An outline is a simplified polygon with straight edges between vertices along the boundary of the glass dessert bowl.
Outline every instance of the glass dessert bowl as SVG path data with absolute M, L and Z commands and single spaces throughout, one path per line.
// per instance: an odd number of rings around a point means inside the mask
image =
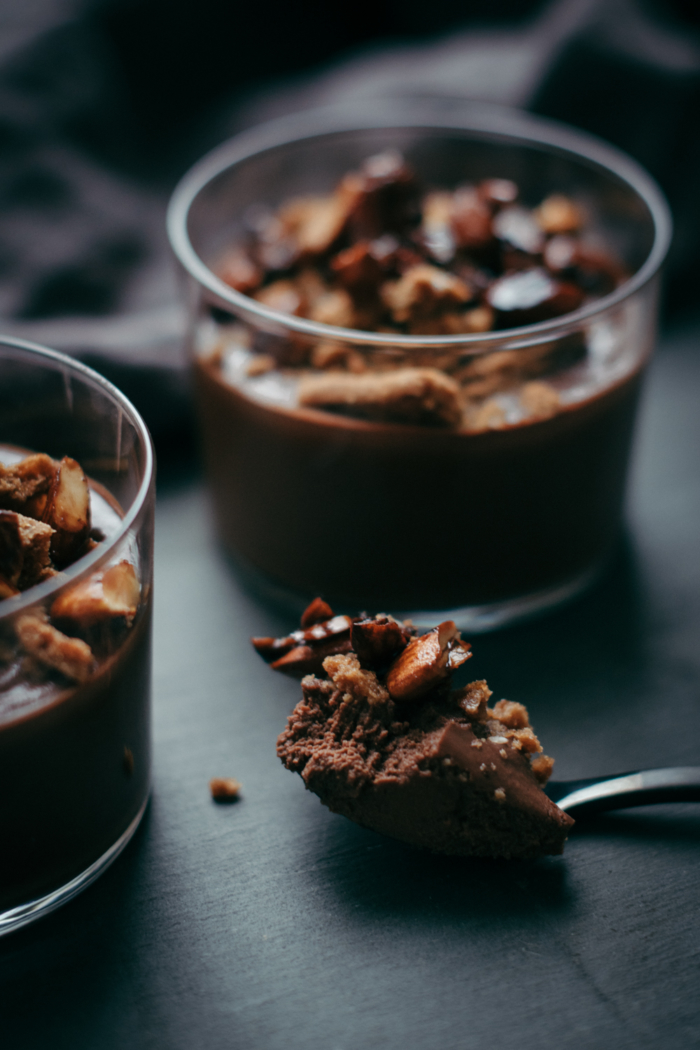
M 150 686 L 154 467 L 150 437 L 140 417 L 120 392 L 98 374 L 60 354 L 16 340 L 2 339 L 0 343 L 0 792 L 0 934 L 30 922 L 68 900 L 95 879 L 127 844 L 144 813 L 150 786 Z
M 517 113 L 470 106 L 456 119 L 394 107 L 366 120 L 330 112 L 300 115 L 245 134 L 218 149 L 187 174 L 170 202 L 169 227 L 172 245 L 188 276 L 192 351 L 206 465 L 220 536 L 243 569 L 267 593 L 302 608 L 315 593 L 350 608 L 367 603 L 430 625 L 448 618 L 473 631 L 507 623 L 566 601 L 592 581 L 609 555 L 621 528 L 626 472 L 642 375 L 654 345 L 659 271 L 671 236 L 668 210 L 655 184 L 633 161 L 593 139 Z M 387 186 L 406 187 L 408 170 L 423 186 L 421 208 L 399 229 L 392 209 L 401 195 L 384 204 L 389 219 L 377 228 L 366 204 Z M 370 310 L 358 292 L 357 268 L 368 261 L 377 273 Z M 335 228 L 333 208 L 354 193 L 353 204 Z M 472 221 L 479 211 L 488 228 L 479 245 Z M 450 302 L 441 312 L 424 302 Z

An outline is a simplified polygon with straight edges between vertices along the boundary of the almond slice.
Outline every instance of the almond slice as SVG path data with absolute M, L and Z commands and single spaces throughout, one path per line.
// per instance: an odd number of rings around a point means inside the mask
M 270 665 L 271 669 L 283 673 L 300 680 L 307 674 L 321 674 L 323 669 L 323 662 L 327 657 L 343 654 L 350 651 L 351 645 L 349 637 L 330 637 L 312 646 L 304 644 L 298 646 L 286 653 Z
M 563 195 L 555 194 L 546 198 L 535 211 L 534 215 L 541 229 L 548 234 L 563 234 L 577 231 L 582 224 L 583 218 L 580 208 L 570 199 Z
M 0 510 L 0 573 L 11 587 L 24 590 L 43 579 L 50 567 L 50 544 L 54 533 L 52 528 L 48 525 L 14 511 Z
M 315 648 L 329 638 L 349 638 L 350 634 L 351 620 L 349 616 L 339 615 L 319 623 L 315 623 L 306 629 L 298 630 L 285 637 L 275 639 L 270 637 L 255 637 L 251 639 L 252 644 L 261 657 L 269 663 L 273 661 L 279 662 L 280 658 L 295 648 L 305 646 Z M 330 655 L 329 651 L 324 655 Z
M 56 463 L 45 453 L 35 453 L 15 464 L 7 466 L 0 463 L 0 508 L 14 510 L 35 517 L 40 516 L 46 501 L 47 494 L 56 471 Z
M 133 565 L 129 561 L 124 560 L 102 572 L 95 574 L 59 595 L 51 606 L 51 618 L 58 620 L 70 620 L 82 627 L 87 627 L 117 617 L 124 617 L 130 626 L 137 611 L 140 594 L 140 584 Z
M 413 640 L 392 664 L 387 677 L 386 687 L 394 700 L 412 701 L 425 695 L 447 678 L 459 666 L 471 657 L 470 646 L 462 641 L 454 621 L 446 621 L 424 635 Z
M 450 307 L 455 307 L 470 302 L 474 297 L 473 289 L 459 277 L 427 264 L 421 264 L 408 269 L 400 279 L 394 282 L 388 282 L 382 286 L 381 294 L 395 321 L 399 323 L 419 318 L 432 316 Z
M 85 682 L 92 672 L 94 665 L 94 658 L 90 648 L 83 640 L 68 637 L 35 615 L 29 614 L 18 619 L 15 627 L 18 638 L 24 649 L 40 663 L 56 670 L 68 678 L 80 682 Z
M 57 466 L 55 475 L 42 516 L 43 521 L 51 526 L 55 531 L 51 544 L 51 555 L 57 567 L 62 568 L 71 563 L 83 554 L 90 536 L 91 520 L 89 488 L 87 478 L 79 463 L 69 457 L 64 457 Z

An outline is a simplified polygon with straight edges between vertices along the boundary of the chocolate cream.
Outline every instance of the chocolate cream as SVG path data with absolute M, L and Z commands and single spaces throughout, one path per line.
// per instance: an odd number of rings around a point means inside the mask
M 105 661 L 88 681 L 79 685 L 53 685 L 40 700 L 28 684 L 22 704 L 22 687 L 14 687 L 12 704 L 8 704 L 0 682 L 0 836 L 0 911 L 41 897 L 81 874 L 114 844 L 138 814 L 148 794 L 150 779 L 150 612 L 144 608 L 121 649 Z M 3 679 L 13 672 L 6 668 Z
M 219 532 L 232 554 L 279 586 L 309 598 L 320 591 L 336 604 L 359 608 L 361 604 L 394 609 L 445 609 L 496 602 L 567 583 L 604 559 L 619 534 L 624 494 L 624 482 L 642 376 L 639 366 L 608 385 L 591 386 L 549 419 L 524 420 L 481 433 L 358 419 L 271 399 L 262 386 L 223 371 L 219 360 L 200 356 L 194 364 L 204 454 Z
M 391 699 L 371 704 L 359 689 L 348 691 L 347 673 L 336 665 L 348 657 L 327 658 L 328 681 L 309 676 L 302 683 L 303 696 L 278 741 L 278 754 L 287 768 L 300 774 L 309 790 L 315 793 L 328 808 L 365 827 L 416 846 L 447 854 L 526 859 L 546 854 L 561 854 L 573 820 L 548 799 L 532 768 L 528 754 L 512 745 L 519 739 L 485 707 L 490 691 L 482 681 L 442 698 L 426 698 L 416 710 L 402 711 Z M 472 715 L 475 700 L 480 706 Z
M 199 324 L 195 376 L 206 462 L 220 534 L 234 556 L 278 588 L 308 598 L 319 592 L 339 604 L 425 611 L 489 605 L 579 587 L 608 554 L 620 528 L 625 473 L 648 333 L 638 333 L 633 303 L 585 325 L 509 344 L 466 343 L 434 350 L 352 344 L 347 329 L 401 336 L 477 336 L 562 317 L 610 292 L 626 278 L 623 266 L 600 241 L 591 204 L 553 193 L 534 206 L 509 179 L 493 178 L 449 188 L 425 187 L 400 154 L 387 150 L 345 175 L 330 195 L 289 199 L 274 211 L 261 205 L 245 214 L 239 236 L 212 265 L 221 280 L 270 309 L 347 330 L 343 341 L 305 336 L 279 326 L 243 324 L 217 310 Z
M 128 535 L 113 552 L 109 566 L 20 614 L 10 618 L 12 596 L 0 602 L 3 617 L 0 644 L 0 912 L 31 902 L 63 887 L 101 858 L 124 834 L 142 810 L 149 792 L 150 768 L 151 587 L 148 580 L 138 579 L 142 571 L 134 539 Z M 108 543 L 123 515 L 115 499 L 100 484 L 88 483 L 92 532 Z M 19 461 L 25 454 L 2 448 L 0 458 L 7 466 Z M 111 571 L 112 591 L 105 596 L 101 585 Z M 108 598 L 112 605 L 106 615 L 104 605 Z M 40 571 L 49 575 L 55 571 L 50 566 Z

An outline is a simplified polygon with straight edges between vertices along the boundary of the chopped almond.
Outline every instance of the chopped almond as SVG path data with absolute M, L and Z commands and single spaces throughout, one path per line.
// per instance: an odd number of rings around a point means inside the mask
M 246 370 L 246 375 L 251 378 L 269 373 L 277 367 L 277 363 L 274 357 L 269 354 L 257 354 L 252 356 L 247 365 Z
M 453 195 L 448 191 L 435 191 L 427 194 L 423 201 L 422 209 L 423 227 L 429 229 L 439 228 L 449 225 L 453 207 Z
M 316 621 L 306 628 L 302 623 L 302 629 L 280 638 L 260 637 L 255 637 L 250 640 L 257 652 L 268 662 L 276 661 L 284 654 L 299 646 L 307 645 L 312 647 L 324 643 L 329 639 L 337 640 L 350 637 L 351 618 L 343 615 L 337 616 L 331 616 L 330 620 Z M 312 611 L 310 606 L 307 612 Z
M 304 298 L 299 290 L 292 281 L 282 279 L 272 283 L 255 293 L 254 298 L 266 306 L 286 314 L 295 315 L 303 314 L 305 306 Z
M 0 510 L 0 573 L 10 586 L 19 590 L 24 590 L 42 580 L 50 567 L 50 545 L 54 531 L 50 526 L 14 511 Z
M 333 616 L 329 619 L 320 622 L 315 619 L 324 603 L 317 599 L 320 604 L 314 609 L 315 603 L 305 611 L 315 621 L 309 626 L 293 632 L 288 636 L 279 639 L 263 637 L 250 639 L 258 654 L 271 665 L 272 669 L 299 679 L 310 673 L 320 673 L 324 659 L 331 655 L 347 652 L 350 648 L 350 637 L 351 619 L 346 616 Z
M 312 645 L 298 645 L 271 664 L 271 669 L 283 673 L 300 680 L 308 674 L 319 674 L 327 657 L 348 652 L 352 646 L 349 637 L 330 638 Z
M 87 479 L 80 465 L 71 457 L 64 457 L 58 465 L 48 497 L 47 503 L 42 515 L 43 521 L 54 529 L 55 533 L 51 540 L 51 555 L 57 567 L 62 568 L 82 555 L 90 538 L 91 518 L 89 488 Z
M 40 663 L 58 671 L 67 678 L 80 682 L 87 680 L 92 672 L 94 665 L 94 658 L 90 648 L 83 640 L 68 637 L 35 615 L 28 614 L 17 619 L 15 626 L 17 636 L 25 651 Z
M 351 629 L 351 639 L 352 647 L 364 667 L 375 668 L 386 664 L 405 648 L 411 636 L 411 630 L 394 620 L 387 617 L 383 619 L 377 618 L 369 618 L 353 622 Z
M 329 291 L 329 286 L 318 271 L 310 267 L 306 267 L 300 271 L 296 277 L 294 282 L 307 308 L 313 307 L 316 302 Z
M 494 312 L 488 305 L 482 305 L 463 312 L 447 312 L 435 317 L 413 319 L 409 324 L 409 334 L 438 335 L 468 334 L 488 331 L 492 328 L 494 320 Z
M 380 684 L 375 673 L 361 668 L 357 656 L 353 653 L 338 655 L 330 656 L 323 661 L 323 668 L 336 687 L 350 696 L 367 699 L 370 704 L 384 703 L 389 699 L 389 692 Z
M 467 430 L 476 433 L 493 429 L 502 429 L 506 424 L 506 416 L 502 405 L 494 398 L 490 398 L 467 413 Z
M 477 722 L 483 722 L 487 714 L 487 703 L 492 694 L 485 680 L 477 680 L 464 687 L 455 694 L 455 701 L 470 719 Z M 480 742 L 472 746 L 481 746 Z
M 70 620 L 83 628 L 117 617 L 124 617 L 130 625 L 137 611 L 140 595 L 140 584 L 133 565 L 129 561 L 124 560 L 101 572 L 96 573 L 60 594 L 55 600 L 51 608 L 51 618 L 58 620 Z
M 329 605 L 321 598 L 317 596 L 309 605 L 302 614 L 300 622 L 302 630 L 305 630 L 317 624 L 330 620 L 333 616 L 333 611 Z
M 455 425 L 461 421 L 460 387 L 454 380 L 435 368 L 412 368 L 408 367 L 389 372 L 360 374 L 332 373 L 305 376 L 299 383 L 299 401 L 302 405 L 387 421 L 444 425 Z
M 289 202 L 280 209 L 279 216 L 283 226 L 295 239 L 301 254 L 312 255 L 320 254 L 328 250 L 338 238 L 346 222 L 357 195 L 355 190 L 348 184 L 343 183 L 335 193 L 326 197 L 316 197 L 298 198 Z
M 343 328 L 352 327 L 355 319 L 355 310 L 353 301 L 348 292 L 342 289 L 337 289 L 326 293 L 315 303 L 309 312 L 309 316 L 312 320 L 325 324 Z
M 541 752 L 542 748 L 538 738 L 530 727 L 515 730 L 508 736 L 518 741 L 523 750 L 530 753 Z
M 219 278 L 235 290 L 248 295 L 262 284 L 263 272 L 250 258 L 243 249 L 234 249 L 227 253 L 219 266 L 217 271 Z
M 44 453 L 39 453 L 28 456 L 18 463 L 8 466 L 0 464 L 0 508 L 17 511 L 32 516 L 38 516 L 55 474 L 57 465 L 53 459 Z
M 489 331 L 493 328 L 494 320 L 494 312 L 488 305 L 484 304 L 473 308 L 460 315 L 461 325 L 459 331 L 466 333 L 476 333 Z
M 224 778 L 215 777 L 211 779 L 209 785 L 212 798 L 216 801 L 233 801 L 239 799 L 242 785 L 236 779 L 228 777 Z
M 426 634 L 410 642 L 391 665 L 386 680 L 387 688 L 393 699 L 408 701 L 417 699 L 434 689 L 471 656 L 469 643 L 463 643 L 454 621 L 446 621 Z
M 518 193 L 518 185 L 511 180 L 499 178 L 490 178 L 482 181 L 477 188 L 479 194 L 485 201 L 493 206 L 499 206 L 511 204 L 517 199 Z
M 531 759 L 531 767 L 535 775 L 541 784 L 545 784 L 551 776 L 553 770 L 554 760 L 548 756 L 540 753 Z
M 459 246 L 469 249 L 478 249 L 487 245 L 493 236 L 491 210 L 478 192 L 470 187 L 466 187 L 455 191 L 451 220 L 452 230 L 456 241 Z
M 540 381 L 532 381 L 524 385 L 520 393 L 520 401 L 528 416 L 533 419 L 540 420 L 548 419 L 559 412 L 561 405 L 561 400 L 559 394 L 550 384 Z
M 331 260 L 331 268 L 343 286 L 358 290 L 375 288 L 380 282 L 382 273 L 380 264 L 372 252 L 372 247 L 369 241 L 361 241 L 341 252 Z
M 492 713 L 493 717 L 506 726 L 513 729 L 519 729 L 529 727 L 529 718 L 527 710 L 523 704 L 502 699 L 495 704 Z
M 564 195 L 555 194 L 547 197 L 535 211 L 535 217 L 541 229 L 548 234 L 561 234 L 573 232 L 579 229 L 582 224 L 582 213 L 576 204 Z
M 428 317 L 447 308 L 468 303 L 473 297 L 473 291 L 467 283 L 454 275 L 426 264 L 422 264 L 410 268 L 398 281 L 385 284 L 381 290 L 382 298 L 391 311 L 394 320 L 399 323 Z
M 311 365 L 317 369 L 340 368 L 345 366 L 348 356 L 348 349 L 341 344 L 329 341 L 325 341 L 314 346 L 311 353 Z

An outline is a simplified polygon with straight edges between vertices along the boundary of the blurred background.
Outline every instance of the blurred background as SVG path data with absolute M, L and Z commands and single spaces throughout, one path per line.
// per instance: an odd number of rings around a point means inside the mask
M 144 413 L 161 449 L 187 447 L 191 437 L 177 280 L 164 232 L 166 202 L 177 180 L 199 155 L 239 130 L 278 115 L 339 101 L 369 108 L 378 97 L 485 100 L 520 107 L 585 128 L 629 152 L 655 175 L 668 195 L 677 227 L 666 277 L 665 320 L 677 324 L 700 308 L 696 286 L 700 269 L 700 7 L 695 0 L 362 0 L 336 6 L 317 0 L 270 0 L 249 4 L 220 0 L 0 0 L 0 329 L 76 354 L 119 384 Z

